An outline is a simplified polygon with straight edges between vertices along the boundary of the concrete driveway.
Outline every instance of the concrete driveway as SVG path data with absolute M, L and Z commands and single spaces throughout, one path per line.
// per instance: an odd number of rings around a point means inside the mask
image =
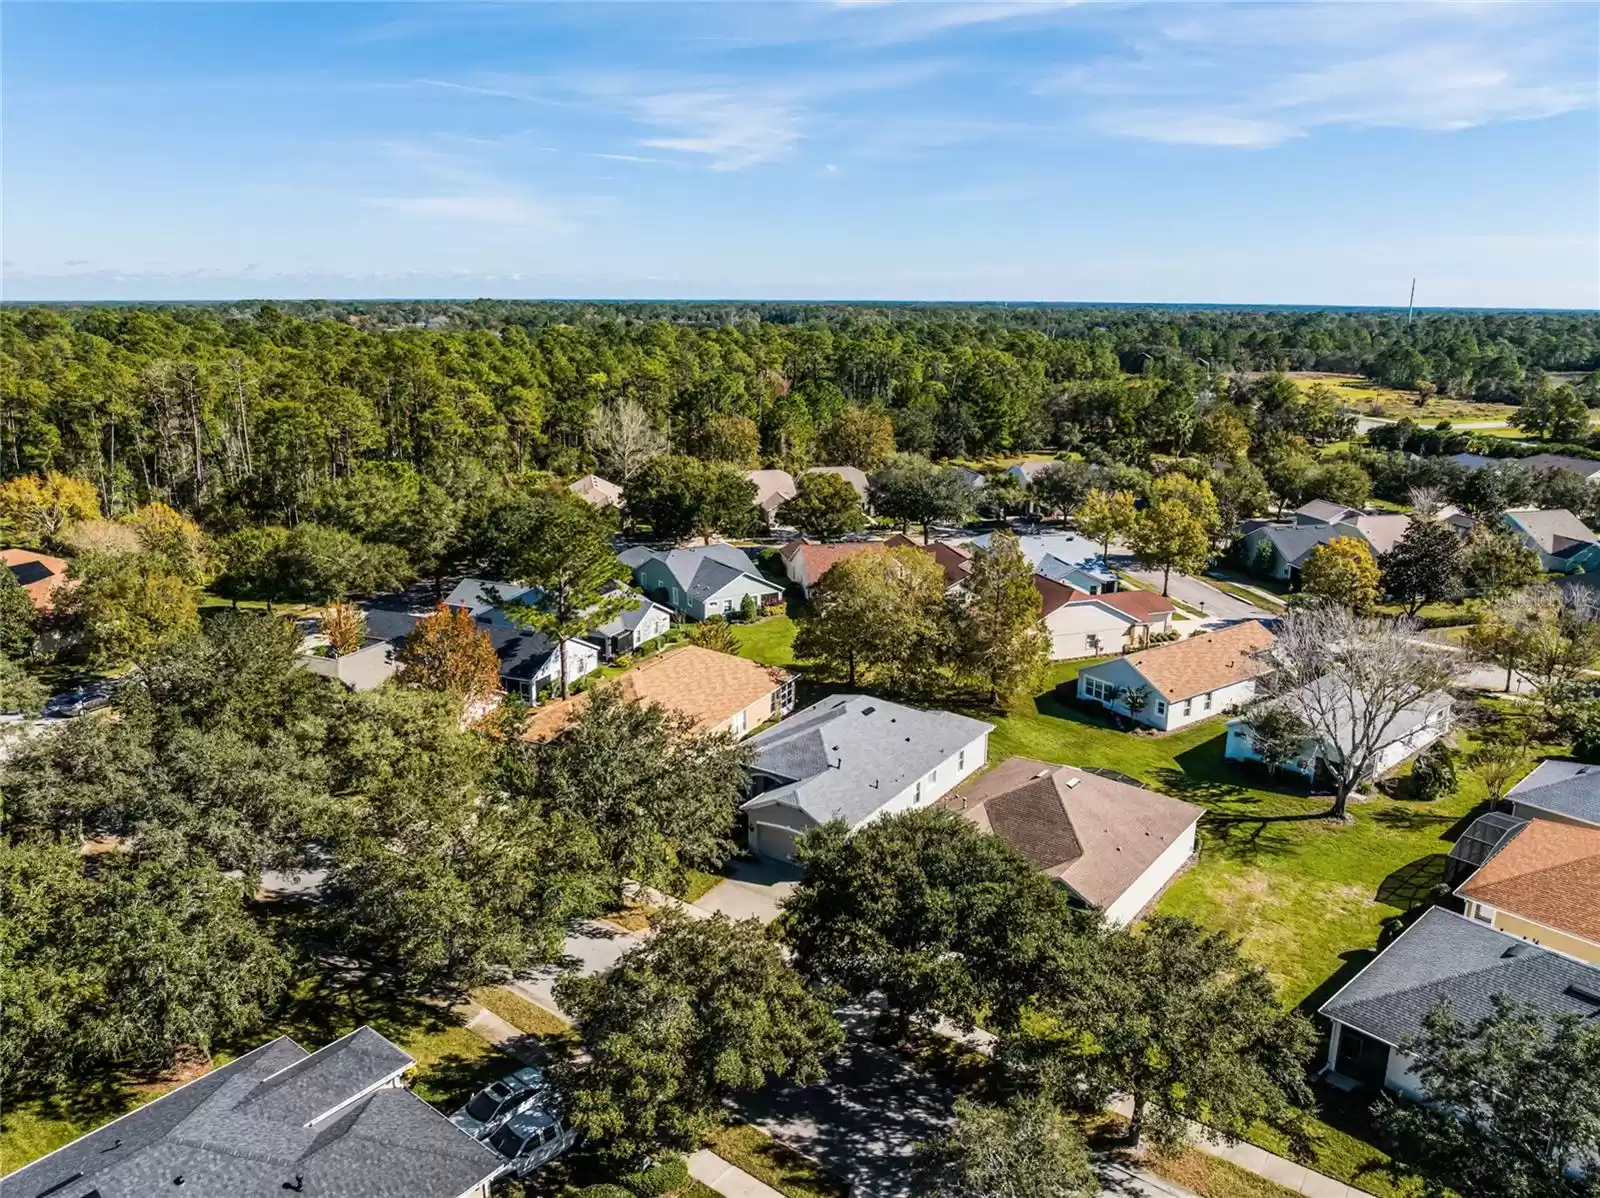
M 1273 613 L 1226 593 L 1194 576 L 1174 573 L 1169 582 L 1169 597 L 1203 611 L 1207 623 L 1224 623 L 1243 620 L 1268 620 L 1276 618 Z M 1138 569 L 1133 561 L 1119 562 L 1114 559 L 1114 566 L 1141 582 L 1153 587 L 1159 592 L 1163 582 L 1161 572 Z
M 779 914 L 779 903 L 793 891 L 803 875 L 801 867 L 785 862 L 765 858 L 755 859 L 740 858 L 732 864 L 729 877 L 714 887 L 694 903 L 696 907 L 709 912 L 720 912 L 735 920 L 754 917 L 768 924 Z
M 561 960 L 532 972 L 529 977 L 517 979 L 510 984 L 531 1000 L 548 1009 L 564 1014 L 553 993 L 554 983 L 561 977 L 571 973 L 587 976 L 608 970 L 621 955 L 644 941 L 646 934 L 622 931 L 614 926 L 597 921 L 583 921 L 575 926 L 566 939 Z

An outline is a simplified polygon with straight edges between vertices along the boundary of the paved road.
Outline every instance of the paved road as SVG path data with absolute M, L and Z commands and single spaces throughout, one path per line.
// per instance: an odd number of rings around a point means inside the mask
M 1168 591 L 1169 597 L 1204 611 L 1207 621 L 1226 622 L 1251 619 L 1274 619 L 1274 614 L 1226 593 L 1196 577 L 1174 573 L 1171 578 Z M 1163 581 L 1162 572 L 1138 569 L 1136 559 L 1113 552 L 1110 561 L 1112 567 L 1160 591 Z
M 584 921 L 565 940 L 563 960 L 535 971 L 531 977 L 509 983 L 531 999 L 550 1010 L 563 1013 L 554 996 L 553 989 L 556 980 L 567 973 L 576 972 L 585 976 L 602 972 L 612 966 L 623 953 L 643 942 L 645 934 L 626 932 L 598 921 Z
M 857 1198 L 914 1198 L 919 1191 L 909 1166 L 916 1145 L 943 1131 L 952 1121 L 953 1095 L 947 1084 L 912 1065 L 897 1053 L 869 1041 L 870 1017 L 860 1011 L 840 1012 L 847 1034 L 846 1046 L 823 1082 L 803 1087 L 781 1084 L 740 1100 L 735 1106 L 741 1116 L 773 1137 L 819 1162 L 824 1168 L 849 1182 Z M 1183 1198 L 1189 1191 L 1108 1163 L 1101 1168 L 1102 1198 Z

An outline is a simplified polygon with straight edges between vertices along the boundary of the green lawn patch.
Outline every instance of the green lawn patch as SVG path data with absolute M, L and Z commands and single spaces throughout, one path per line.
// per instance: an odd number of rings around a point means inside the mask
M 571 1025 L 564 1019 L 506 986 L 490 985 L 472 990 L 470 997 L 480 1005 L 522 1032 L 545 1042 L 546 1046 L 559 1053 L 566 1054 L 576 1051 L 580 1042 Z
M 849 1186 L 824 1170 L 809 1158 L 779 1143 L 757 1128 L 746 1124 L 733 1124 L 713 1131 L 706 1136 L 706 1146 L 722 1158 L 791 1198 L 849 1198 Z
M 1150 1153 L 1142 1163 L 1149 1171 L 1187 1188 L 1202 1198 L 1298 1198 L 1299 1193 L 1223 1159 L 1208 1154 L 1192 1146 L 1173 1158 Z
M 682 893 L 675 896 L 688 903 L 695 903 L 717 885 L 725 879 L 720 875 L 689 868 L 686 872 L 687 879 Z
M 1454 837 L 1485 800 L 1481 782 L 1468 773 L 1457 795 L 1429 804 L 1383 799 L 1353 805 L 1354 824 L 1337 826 L 1319 818 L 1330 801 L 1287 785 L 1275 787 L 1264 775 L 1224 760 L 1225 728 L 1222 717 L 1163 736 L 1122 732 L 1099 714 L 1068 704 L 1049 691 L 1014 702 L 991 735 L 991 763 L 1017 753 L 1055 762 L 1114 769 L 1204 808 L 1199 861 L 1161 898 L 1160 909 L 1242 937 L 1248 953 L 1267 967 L 1289 1003 L 1324 998 L 1372 957 L 1382 921 L 1428 900 Z M 1052 681 L 1070 682 L 1086 662 L 1058 665 Z M 973 711 L 973 715 L 995 721 L 994 712 Z
M 797 628 L 795 621 L 787 616 L 771 616 L 752 624 L 736 624 L 731 627 L 739 646 L 741 655 L 769 666 L 790 666 L 794 664 L 793 644 Z

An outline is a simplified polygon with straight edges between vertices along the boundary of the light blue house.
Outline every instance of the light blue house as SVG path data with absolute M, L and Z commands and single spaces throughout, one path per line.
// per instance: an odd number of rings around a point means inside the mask
M 745 552 L 726 543 L 662 550 L 639 547 L 625 551 L 618 557 L 633 573 L 634 581 L 648 595 L 691 619 L 702 620 L 714 615 L 726 616 L 740 612 L 746 596 L 752 596 L 763 609 L 783 602 L 783 589 L 761 575 Z

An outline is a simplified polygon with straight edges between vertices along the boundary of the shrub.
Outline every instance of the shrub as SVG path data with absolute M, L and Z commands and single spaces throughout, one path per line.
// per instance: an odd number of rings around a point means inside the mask
M 1600 700 L 1591 699 L 1571 704 L 1566 721 L 1570 724 L 1573 746 L 1573 756 L 1587 762 L 1600 762 Z
M 1433 801 L 1454 792 L 1458 783 L 1454 751 L 1443 741 L 1438 741 L 1423 752 L 1415 761 L 1411 775 L 1410 791 L 1413 798 L 1424 801 Z
M 745 622 L 753 622 L 759 618 L 760 608 L 758 601 L 754 595 L 747 594 L 742 601 L 740 609 L 740 619 Z
M 602 1183 L 585 1187 L 578 1192 L 576 1198 L 633 1198 L 632 1193 L 624 1187 L 610 1183 Z
M 683 1158 L 675 1157 L 660 1162 L 639 1172 L 626 1175 L 620 1179 L 628 1191 L 637 1198 L 661 1198 L 686 1184 L 689 1177 L 687 1163 Z

